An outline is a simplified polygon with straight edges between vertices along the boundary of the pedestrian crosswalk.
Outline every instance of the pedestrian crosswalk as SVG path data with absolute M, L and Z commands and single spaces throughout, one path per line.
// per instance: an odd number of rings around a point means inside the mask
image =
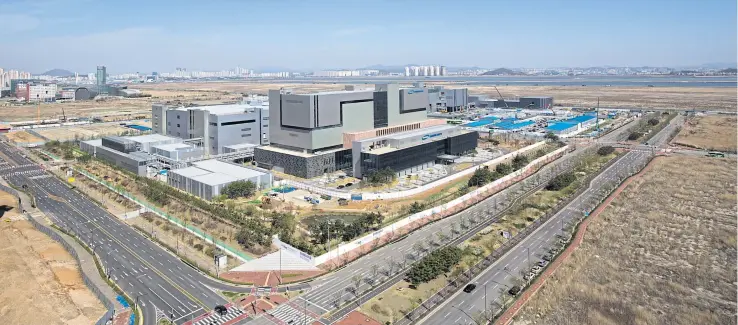
M 315 319 L 312 317 L 307 315 L 300 310 L 295 308 L 289 304 L 284 304 L 269 313 L 269 315 L 285 323 L 289 324 L 294 323 L 298 324 L 305 323 L 310 323 Z
M 4 168 L 0 168 L 0 173 L 14 169 L 19 169 L 23 168 L 34 167 L 34 169 L 38 169 L 38 165 L 32 164 L 27 164 L 15 166 L 10 165 L 9 163 L 4 163 L 6 164 L 0 165 L 0 166 Z M 6 165 L 10 167 L 6 167 L 3 165 Z
M 24 170 L 20 171 L 4 172 L 0 171 L 0 175 L 5 176 L 10 176 L 27 175 L 31 175 L 44 173 L 44 171 L 40 169 L 34 169 L 32 170 Z
M 216 312 L 214 312 L 208 316 L 199 320 L 198 320 L 190 325 L 218 325 L 223 324 L 236 318 L 244 314 L 244 312 L 237 308 L 229 308 L 225 315 L 221 315 Z

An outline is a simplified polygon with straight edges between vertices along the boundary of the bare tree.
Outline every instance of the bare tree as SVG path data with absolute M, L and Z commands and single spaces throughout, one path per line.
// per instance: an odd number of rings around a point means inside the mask
M 354 292 L 357 296 L 359 293 L 362 280 L 363 279 L 361 275 L 355 275 L 351 278 L 354 285 Z

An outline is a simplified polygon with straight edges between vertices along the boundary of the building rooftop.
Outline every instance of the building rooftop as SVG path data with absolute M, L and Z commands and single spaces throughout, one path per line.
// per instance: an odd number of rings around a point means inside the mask
M 303 94 L 301 95 L 327 95 L 336 94 L 355 93 L 368 92 L 372 92 L 375 90 L 371 89 L 372 90 L 366 89 L 357 89 L 353 90 L 347 90 L 329 91 L 317 92 L 313 93 Z
M 519 129 L 535 124 L 535 121 L 530 120 L 526 121 L 522 121 L 518 122 L 517 119 L 514 120 L 510 119 L 508 120 L 504 120 L 500 122 L 492 124 L 491 127 L 493 128 L 497 128 L 505 130 L 514 130 Z
M 546 129 L 554 131 L 561 131 L 566 130 L 573 127 L 575 127 L 578 125 L 575 123 L 563 122 L 559 122 L 548 126 Z
M 139 143 L 147 143 L 161 141 L 179 140 L 178 138 L 157 134 L 147 134 L 149 135 L 134 136 L 125 138 L 125 139 Z
M 99 147 L 97 146 L 102 146 L 102 139 L 96 139 L 92 140 L 83 141 L 81 142 L 89 145 Z
M 190 178 L 202 175 L 211 174 L 211 172 L 195 167 L 190 166 L 192 167 L 189 167 L 173 170 L 168 173 L 173 174 L 180 175 L 184 177 Z
M 447 130 L 458 128 L 458 125 L 451 125 L 447 124 L 445 125 L 441 125 L 428 127 L 415 130 L 398 133 L 389 135 L 383 137 L 390 139 L 405 139 L 413 137 L 420 135 L 431 134 L 429 133 L 440 132 Z
M 574 117 L 569 119 L 563 122 L 565 122 L 579 123 L 591 120 L 597 118 L 593 115 L 579 115 L 581 116 Z
M 268 109 L 268 103 L 257 103 L 253 104 L 243 103 L 236 104 L 216 105 L 201 106 L 185 107 L 178 107 L 173 109 L 176 110 L 182 111 L 195 110 L 203 110 L 207 111 L 211 114 L 218 115 L 224 115 L 244 113 L 253 110 L 261 108 Z
M 240 144 L 237 144 L 225 146 L 222 147 L 232 149 L 236 150 L 245 149 L 257 147 L 259 146 L 258 144 L 244 143 Z
M 229 175 L 218 173 L 210 173 L 202 175 L 191 177 L 192 180 L 211 186 L 221 185 L 226 184 L 240 180 Z
M 195 162 L 194 161 L 193 165 L 198 168 L 209 171 L 213 173 L 220 173 L 225 174 L 232 177 L 236 179 L 244 179 L 264 175 L 264 173 L 244 167 L 224 162 L 214 159 L 201 161 Z
M 155 148 L 166 151 L 174 151 L 180 149 L 196 148 L 192 145 L 183 143 L 174 143 L 172 144 L 163 144 L 154 146 L 154 149 Z

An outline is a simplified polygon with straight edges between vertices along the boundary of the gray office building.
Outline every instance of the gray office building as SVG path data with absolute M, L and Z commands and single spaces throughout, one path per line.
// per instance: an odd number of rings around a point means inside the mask
M 223 189 L 229 184 L 236 181 L 250 181 L 254 183 L 258 189 L 263 189 L 271 187 L 273 179 L 271 174 L 266 171 L 211 159 L 192 163 L 192 166 L 180 169 L 173 170 L 169 172 L 167 179 L 169 185 L 204 199 L 211 200 L 215 196 L 220 195 Z
M 494 99 L 486 100 L 487 105 L 492 106 L 495 108 L 517 108 L 540 109 L 548 109 L 553 107 L 554 102 L 553 97 L 547 96 L 529 96 L 527 97 L 520 97 L 517 99 Z
M 352 143 L 353 177 L 361 178 L 372 172 L 388 168 L 394 171 L 401 176 L 429 167 L 437 163 L 452 162 L 460 156 L 471 152 L 477 147 L 478 133 L 466 130 L 455 125 L 441 125 L 421 129 L 356 141 Z
M 350 134 L 381 128 L 400 126 L 398 132 L 420 127 L 420 122 L 425 121 L 430 105 L 427 89 L 421 88 L 402 89 L 396 84 L 380 84 L 369 90 L 360 90 L 325 92 L 306 94 L 295 94 L 285 90 L 269 90 L 269 96 L 272 124 L 269 131 L 270 146 L 255 148 L 254 153 L 256 162 L 261 166 L 304 178 L 310 178 L 339 170 L 350 170 L 352 165 L 350 141 L 344 139 Z
M 443 86 L 425 87 L 424 83 L 420 82 L 417 82 L 413 84 L 415 88 L 426 88 L 429 98 L 429 111 L 431 112 L 446 111 L 451 112 L 464 110 L 469 107 L 468 94 L 468 88 L 448 89 L 444 88 Z
M 179 139 L 156 134 L 146 135 L 130 137 L 107 136 L 100 139 L 80 142 L 80 149 L 85 152 L 104 161 L 142 176 L 146 175 L 148 163 L 154 161 L 155 157 L 151 155 L 155 147 L 170 144 L 180 143 L 183 140 Z
M 270 119 L 268 106 L 263 104 L 241 104 L 187 107 L 171 107 L 156 103 L 152 108 L 152 129 L 157 133 L 189 140 L 198 140 L 205 149 L 205 153 L 209 155 L 215 155 L 224 153 L 224 147 L 246 143 L 261 145 L 266 145 L 270 143 L 269 139 Z

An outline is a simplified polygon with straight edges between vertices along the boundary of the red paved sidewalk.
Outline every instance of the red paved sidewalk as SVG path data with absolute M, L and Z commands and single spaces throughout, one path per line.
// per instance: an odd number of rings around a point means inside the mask
M 551 264 L 537 279 L 531 286 L 526 289 L 522 296 L 517 299 L 512 306 L 505 311 L 501 317 L 496 320 L 494 324 L 501 325 L 510 324 L 520 310 L 537 292 L 553 274 L 558 268 L 579 246 L 582 242 L 588 225 L 591 220 L 599 215 L 633 180 L 639 177 L 651 168 L 652 164 L 660 157 L 656 157 L 640 172 L 624 181 L 611 195 L 606 198 L 604 202 L 593 211 L 590 216 L 582 221 L 573 241 Z
M 336 325 L 382 325 L 379 322 L 360 312 L 356 311 L 353 311 L 337 322 Z
M 275 287 L 279 285 L 279 271 L 263 271 L 259 272 L 255 271 L 229 271 L 220 274 L 221 278 L 222 278 L 241 283 L 251 283 L 257 286 L 271 286 Z M 282 278 L 285 283 L 290 282 L 297 282 L 316 277 L 325 273 L 325 270 L 285 270 L 281 273 L 287 277 Z

